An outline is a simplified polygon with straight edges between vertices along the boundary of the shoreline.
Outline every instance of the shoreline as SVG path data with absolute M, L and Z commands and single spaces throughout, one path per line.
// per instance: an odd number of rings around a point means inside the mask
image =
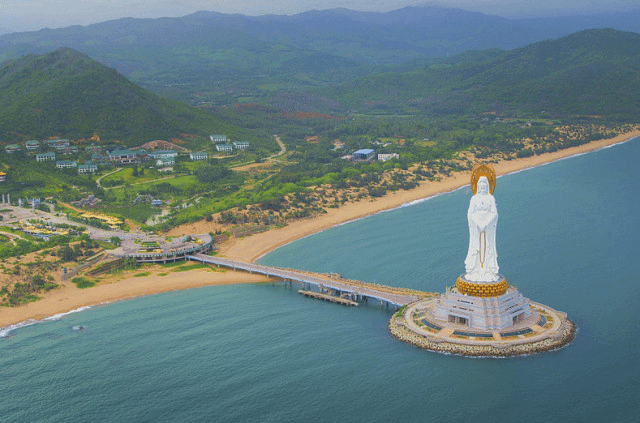
M 149 295 L 204 286 L 268 282 L 268 277 L 236 271 L 193 270 L 186 272 L 171 273 L 165 276 L 153 275 L 135 278 L 132 274 L 102 283 L 92 288 L 78 289 L 71 281 L 61 282 L 61 287 L 48 293 L 40 300 L 17 307 L 0 307 L 0 332 L 15 325 L 33 321 L 37 322 L 64 313 L 72 312 L 79 309 Z M 375 200 L 369 199 L 347 204 L 337 209 L 329 209 L 326 214 L 293 222 L 282 228 L 274 229 L 240 239 L 232 239 L 220 246 L 219 255 L 239 261 L 252 262 L 284 245 L 327 229 L 372 215 L 401 207 L 461 188 L 469 183 L 468 172 L 459 172 L 436 182 L 423 181 L 417 188 L 406 191 L 397 191 Z M 550 153 L 506 161 L 501 160 L 493 164 L 498 177 L 619 144 L 640 136 L 640 129 L 613 138 L 597 140 L 578 146 Z M 182 233 L 203 233 L 203 225 L 188 224 L 181 227 Z
M 344 205 L 336 209 L 329 209 L 326 214 L 293 222 L 282 228 L 274 229 L 240 239 L 233 239 L 220 246 L 220 256 L 240 261 L 254 262 L 263 256 L 287 244 L 338 225 L 343 224 L 375 214 L 395 209 L 416 201 L 425 200 L 461 188 L 469 183 L 469 176 L 467 171 L 455 173 L 437 182 L 424 181 L 414 189 L 393 192 L 375 200 L 366 199 Z M 571 157 L 595 151 L 631 140 L 640 136 L 640 129 L 611 138 L 598 140 L 575 147 L 520 159 L 502 160 L 492 164 L 498 176 L 510 174 Z M 196 233 L 203 233 L 203 228 L 184 224 L 185 229 L 192 227 Z
M 183 272 L 175 272 L 162 276 L 157 274 L 141 277 L 136 277 L 131 273 L 117 279 L 109 280 L 90 288 L 79 289 L 70 281 L 62 282 L 59 288 L 48 293 L 40 300 L 15 307 L 0 307 L 0 339 L 2 331 L 6 331 L 14 326 L 51 320 L 55 316 L 111 303 L 155 294 L 208 286 L 250 283 L 264 283 L 270 281 L 267 277 L 255 274 L 249 274 L 244 272 L 204 270 L 200 269 Z

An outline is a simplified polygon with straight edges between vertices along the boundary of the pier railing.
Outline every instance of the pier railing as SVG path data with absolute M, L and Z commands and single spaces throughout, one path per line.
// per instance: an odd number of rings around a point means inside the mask
M 388 292 L 394 289 L 388 286 L 388 290 L 365 286 L 342 280 L 340 281 L 319 275 L 312 275 L 307 273 L 293 270 L 242 262 L 203 254 L 194 254 L 187 257 L 187 259 L 247 272 L 260 274 L 281 279 L 285 281 L 295 281 L 300 283 L 307 289 L 314 287 L 322 292 L 331 291 L 339 296 L 345 297 L 355 301 L 380 301 L 380 305 L 386 305 L 398 308 L 404 305 L 417 301 L 421 296 L 408 294 Z

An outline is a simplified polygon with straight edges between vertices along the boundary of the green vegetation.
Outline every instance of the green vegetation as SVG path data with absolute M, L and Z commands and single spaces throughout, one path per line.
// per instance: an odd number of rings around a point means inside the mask
M 541 42 L 507 52 L 482 52 L 457 56 L 408 71 L 377 74 L 333 88 L 323 88 L 314 90 L 349 109 L 356 109 L 366 114 L 460 115 L 491 112 L 506 115 L 530 118 L 549 116 L 564 117 L 575 115 L 592 115 L 614 117 L 623 121 L 636 121 L 640 108 L 640 96 L 634 94 L 640 87 L 640 81 L 635 77 L 640 71 L 640 34 L 604 29 L 583 31 L 560 39 Z
M 72 279 L 72 283 L 73 283 L 78 287 L 76 288 L 82 289 L 89 288 L 95 286 L 95 282 L 89 280 L 83 277 L 76 277 Z
M 13 269 L 12 273 L 17 276 L 22 277 L 23 282 L 16 282 L 12 285 L 5 285 L 0 288 L 0 305 L 12 307 L 38 300 L 39 298 L 36 294 L 49 291 L 58 287 L 50 275 L 46 277 L 39 272 L 47 269 L 48 265 L 41 267 L 34 263 L 27 263 L 25 267 L 17 266 Z M 32 275 L 33 271 L 38 271 L 38 274 Z
M 194 270 L 201 269 L 209 268 L 210 267 L 205 264 L 201 263 L 194 263 L 190 264 L 185 264 L 181 266 L 175 267 L 173 268 L 173 272 L 178 272 Z
M 91 255 L 95 253 L 91 250 L 87 250 L 83 251 L 83 247 L 78 244 L 72 248 L 69 243 L 79 238 L 60 235 L 52 236 L 49 240 L 45 240 L 27 235 L 21 233 L 21 238 L 15 239 L 15 244 L 11 243 L 0 243 L 0 258 L 5 258 L 19 256 L 34 252 L 59 246 L 64 246 L 60 254 L 62 259 L 66 261 L 72 261 L 77 257 L 85 254 L 85 252 Z
M 65 134 L 34 114 L 32 105 L 58 108 L 52 119 L 75 131 L 73 160 L 88 161 L 96 149 L 104 154 L 125 144 L 137 147 L 153 137 L 169 137 L 179 146 L 208 151 L 209 160 L 192 162 L 185 151 L 179 153 L 171 170 L 162 169 L 152 161 L 125 165 L 119 171 L 102 164 L 96 175 L 78 175 L 74 169 L 57 170 L 53 161 L 34 164 L 33 152 L 0 153 L 0 169 L 7 174 L 6 188 L 14 197 L 49 197 L 59 211 L 86 225 L 107 229 L 108 224 L 61 205 L 95 196 L 92 210 L 125 219 L 122 230 L 131 224 L 152 232 L 203 219 L 223 226 L 236 236 L 244 236 L 285 224 L 292 219 L 310 217 L 355 200 L 380 197 L 395 191 L 412 189 L 423 180 L 435 180 L 471 168 L 471 160 L 526 157 L 565 148 L 633 129 L 640 113 L 639 58 L 640 35 L 610 30 L 589 30 L 554 41 L 546 41 L 507 52 L 495 50 L 478 51 L 444 59 L 431 59 L 384 68 L 385 73 L 359 72 L 363 63 L 288 48 L 275 48 L 277 63 L 252 62 L 245 65 L 253 71 L 263 67 L 274 70 L 298 53 L 299 67 L 311 66 L 305 60 L 319 60 L 314 78 L 299 69 L 291 89 L 283 89 L 270 73 L 256 82 L 267 95 L 249 88 L 241 93 L 252 101 L 225 108 L 206 101 L 195 109 L 152 95 L 103 66 L 68 48 L 40 56 L 27 56 L 4 64 L 0 71 L 0 88 L 11 94 L 0 99 L 0 124 L 12 127 L 11 140 Z M 191 54 L 213 55 L 223 63 L 231 57 L 224 48 L 213 50 L 177 43 L 188 52 L 172 70 L 162 69 L 157 72 L 188 72 Z M 234 140 L 248 139 L 251 149 L 220 155 L 206 135 L 210 133 L 225 133 Z M 353 162 L 342 157 L 364 147 L 377 153 L 397 155 L 387 161 Z M 0 258 L 4 248 L 12 255 L 24 250 L 11 240 L 0 240 Z M 270 44 L 243 37 L 244 47 L 261 49 Z M 352 68 L 339 81 L 330 76 L 334 65 L 343 70 Z M 286 148 L 286 154 L 273 158 L 280 147 L 273 138 L 276 132 Z M 121 117 L 126 115 L 136 122 L 134 130 Z M 30 122 L 30 130 L 21 130 L 21 119 Z M 163 54 L 161 49 L 149 49 L 144 54 Z M 81 87 L 83 96 L 68 87 Z M 74 125 L 81 120 L 86 129 Z
M 7 142 L 39 138 L 54 135 L 70 138 L 91 138 L 97 133 L 100 137 L 132 143 L 140 143 L 164 137 L 180 137 L 182 133 L 193 133 L 205 136 L 213 130 L 229 132 L 234 129 L 201 110 L 159 96 L 144 90 L 130 82 L 112 69 L 106 67 L 71 49 L 62 48 L 51 53 L 39 56 L 29 55 L 3 64 L 0 68 L 0 89 L 4 93 L 0 100 L 0 140 Z
M 395 315 L 395 317 L 401 317 L 403 315 L 404 311 L 405 310 L 407 306 L 405 305 L 403 305 L 397 312 Z M 418 321 L 418 325 L 422 326 L 423 325 L 419 322 Z

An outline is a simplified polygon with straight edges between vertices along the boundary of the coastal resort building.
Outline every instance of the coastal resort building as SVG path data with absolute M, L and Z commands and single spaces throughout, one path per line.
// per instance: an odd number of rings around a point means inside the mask
M 73 168 L 77 167 L 77 162 L 75 161 L 59 160 L 61 161 L 56 161 L 56 167 L 59 169 L 69 168 Z
M 249 147 L 249 143 L 248 142 L 240 141 L 238 142 L 234 142 L 232 143 L 234 148 L 238 150 L 244 150 L 248 148 Z
M 34 151 L 39 149 L 40 147 L 40 142 L 36 140 L 30 140 L 25 143 L 25 146 L 26 150 L 30 151 Z
M 65 155 L 74 155 L 79 153 L 79 148 L 76 146 L 68 146 L 64 148 L 63 153 Z
M 36 154 L 36 160 L 37 162 L 54 161 L 56 160 L 56 156 L 54 152 L 49 152 L 47 153 L 42 153 Z
M 101 200 L 93 195 L 90 195 L 86 197 L 76 201 L 72 201 L 71 204 L 75 206 L 79 207 L 88 208 L 86 207 L 92 208 L 96 206 Z
M 6 146 L 5 147 L 5 152 L 8 154 L 13 154 L 13 153 L 21 151 L 21 147 L 17 144 L 10 144 Z
M 153 159 L 174 159 L 178 156 L 178 152 L 177 152 L 173 150 L 159 150 L 148 153 L 149 157 Z
M 89 153 L 93 153 L 102 152 L 103 151 L 102 147 L 99 146 L 94 143 L 92 143 L 92 144 L 86 147 L 85 150 L 85 151 Z
M 208 158 L 208 153 L 206 152 L 193 152 L 191 153 L 190 154 L 190 159 L 193 161 L 198 161 L 207 160 Z
M 570 342 L 575 336 L 575 326 L 565 313 L 557 311 L 545 305 L 533 302 L 523 296 L 515 286 L 509 284 L 504 276 L 498 273 L 496 245 L 496 233 L 498 213 L 493 194 L 496 182 L 496 173 L 490 165 L 480 164 L 473 168 L 471 176 L 472 196 L 468 210 L 469 246 L 464 264 L 466 272 L 458 277 L 453 287 L 447 287 L 445 293 L 410 304 L 390 320 L 389 327 L 393 335 L 402 340 L 426 349 L 454 354 L 476 356 L 505 356 L 530 354 L 559 348 Z
M 386 154 L 378 154 L 377 160 L 385 162 L 394 158 L 399 159 L 400 157 L 401 156 L 397 153 L 388 153 Z
M 216 146 L 216 150 L 219 152 L 232 152 L 233 150 L 233 145 L 231 144 L 217 144 Z
M 67 139 L 62 139 L 56 138 L 54 139 L 46 140 L 45 143 L 48 147 L 53 148 L 58 151 L 63 151 L 70 145 L 70 141 Z
M 351 154 L 353 162 L 357 162 L 366 161 L 370 162 L 375 160 L 376 156 L 375 150 L 371 149 L 360 149 Z
M 213 238 L 211 234 L 200 234 L 181 237 L 161 237 L 149 235 L 129 237 L 122 239 L 120 246 L 110 252 L 116 258 L 127 258 L 134 259 L 140 263 L 149 262 L 164 263 L 184 260 L 195 254 L 201 253 L 205 253 L 213 248 Z M 161 200 L 152 200 L 152 206 L 161 205 Z
M 173 166 L 175 163 L 175 158 L 173 157 L 162 156 L 162 157 L 157 159 L 156 162 L 156 166 L 162 167 Z
M 96 164 L 89 162 L 77 166 L 78 175 L 79 174 L 94 173 L 96 172 L 98 167 Z
M 210 135 L 210 138 L 213 143 L 218 144 L 220 143 L 225 144 L 227 143 L 227 136 L 225 135 Z
M 103 162 L 107 162 L 109 159 L 109 157 L 102 152 L 101 151 L 97 151 L 97 152 L 92 153 L 91 157 L 91 161 L 96 162 L 102 163 Z
M 120 150 L 119 148 L 118 150 L 114 150 L 108 153 L 109 155 L 109 159 L 112 161 L 118 162 L 122 164 L 139 163 L 143 160 L 150 158 L 145 150 L 134 150 L 126 149 Z

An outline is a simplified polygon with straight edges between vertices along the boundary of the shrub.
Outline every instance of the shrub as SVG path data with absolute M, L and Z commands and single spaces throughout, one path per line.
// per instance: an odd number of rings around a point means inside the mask
M 95 286 L 95 282 L 93 282 L 83 277 L 76 277 L 72 279 L 72 282 L 78 287 L 76 288 L 82 289 L 91 287 Z

